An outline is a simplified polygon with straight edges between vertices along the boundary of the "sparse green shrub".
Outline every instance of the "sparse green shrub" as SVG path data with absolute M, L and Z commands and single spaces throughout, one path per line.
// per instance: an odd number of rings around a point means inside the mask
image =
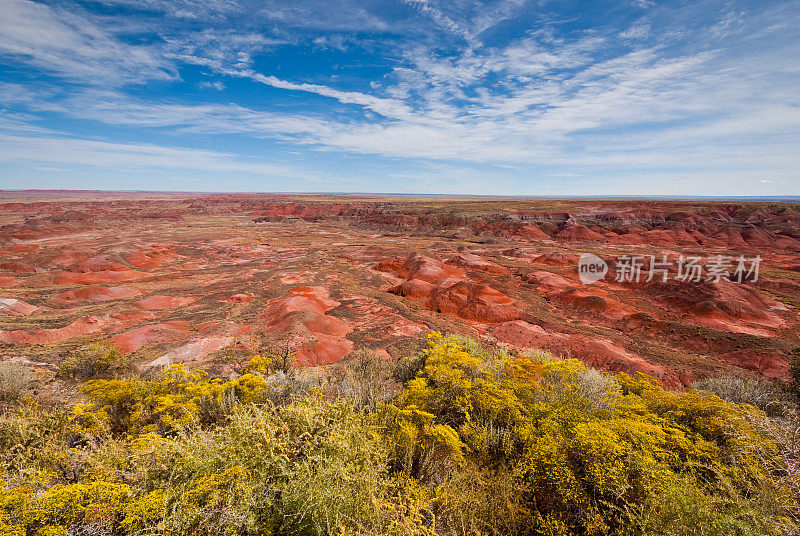
M 0 401 L 17 401 L 27 388 L 30 381 L 31 375 L 29 367 L 23 364 L 15 363 L 0 363 Z
M 121 355 L 117 347 L 109 343 L 98 342 L 87 345 L 81 348 L 73 354 L 64 359 L 59 365 L 59 373 L 63 376 L 71 378 L 84 379 L 91 378 L 109 370 L 122 370 L 127 364 L 127 360 Z
M 791 350 L 789 359 L 790 369 L 790 376 L 791 380 L 789 386 L 796 396 L 800 401 L 800 347 L 796 347 Z
M 343 377 L 339 383 L 339 391 L 344 397 L 352 398 L 357 405 L 369 411 L 374 411 L 380 403 L 388 401 L 391 390 L 392 378 L 392 364 L 375 356 L 374 352 L 369 350 L 361 350 L 354 353 L 345 365 Z
M 725 400 L 735 403 L 747 403 L 761 410 L 769 417 L 787 417 L 794 409 L 796 404 L 791 395 L 782 385 L 766 379 L 727 375 L 709 377 L 691 384 L 692 389 L 707 391 L 716 395 Z
M 454 471 L 449 479 L 437 488 L 433 508 L 443 534 L 463 536 L 468 536 L 477 534 L 502 536 L 528 533 L 530 526 L 530 510 L 525 507 L 521 489 L 517 480 L 507 466 L 487 468 L 469 461 L 457 471 Z

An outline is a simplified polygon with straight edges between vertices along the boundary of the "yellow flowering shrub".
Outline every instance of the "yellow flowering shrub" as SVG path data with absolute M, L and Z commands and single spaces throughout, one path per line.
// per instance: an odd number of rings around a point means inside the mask
M 29 508 L 30 521 L 36 525 L 56 525 L 69 526 L 76 523 L 88 522 L 105 517 L 117 517 L 122 509 L 122 505 L 131 498 L 131 490 L 127 485 L 99 481 L 86 484 L 75 484 L 50 488 L 44 496 L 31 501 Z
M 77 404 L 73 410 L 73 420 L 76 432 L 86 435 L 95 436 L 107 433 L 114 435 L 133 435 L 141 433 L 173 433 L 188 426 L 218 423 L 226 415 L 233 401 L 240 403 L 253 403 L 262 401 L 268 389 L 265 379 L 257 373 L 249 372 L 234 380 L 209 379 L 207 373 L 201 370 L 187 371 L 183 365 L 177 364 L 165 369 L 157 381 L 146 381 L 138 379 L 124 380 L 97 380 L 86 382 L 82 391 L 93 401 L 86 404 Z M 258 360 L 253 369 L 260 367 L 263 360 Z
M 158 489 L 131 500 L 126 504 L 122 508 L 120 525 L 122 529 L 129 533 L 136 533 L 148 528 L 157 527 L 163 519 L 165 513 L 166 491 Z
M 263 355 L 257 354 L 251 358 L 245 366 L 243 372 L 247 373 L 252 372 L 256 372 L 262 374 L 267 374 L 272 370 L 273 360 L 269 355 Z
M 500 351 L 492 355 L 468 341 L 435 333 L 430 336 L 417 371 L 394 402 L 396 425 L 389 433 L 399 446 L 425 444 L 424 438 L 412 425 L 412 415 L 426 426 L 449 425 L 464 445 L 463 454 L 490 466 L 505 464 L 523 491 L 514 509 L 530 512 L 535 533 L 580 534 L 634 533 L 646 507 L 650 516 L 667 515 L 656 507 L 658 495 L 688 484 L 697 488 L 697 498 L 717 506 L 705 510 L 712 526 L 752 526 L 756 532 L 776 526 L 771 518 L 759 518 L 755 510 L 741 506 L 754 494 L 770 494 L 775 509 L 786 492 L 774 484 L 762 460 L 775 454 L 775 445 L 751 425 L 754 407 L 732 404 L 708 394 L 668 392 L 645 375 L 607 375 L 594 371 L 575 359 L 558 360 L 543 354 L 514 358 Z M 478 513 L 478 507 L 458 506 L 458 494 L 447 492 L 447 514 L 466 508 Z M 481 526 L 480 520 L 469 519 L 470 525 Z M 481 530 L 492 532 L 486 524 Z
M 293 388 L 291 396 L 276 396 L 265 377 L 274 366 L 268 356 L 254 356 L 235 380 L 212 378 L 205 372 L 174 365 L 155 377 L 90 381 L 83 384 L 84 403 L 63 411 L 25 404 L 0 414 L 0 460 L 6 487 L 0 490 L 0 533 L 4 536 L 61 536 L 84 534 L 190 536 L 263 536 L 275 534 L 325 536 L 678 535 L 695 533 L 699 526 L 707 536 L 798 534 L 797 494 L 785 484 L 791 471 L 775 442 L 759 424 L 765 415 L 751 406 L 727 402 L 707 392 L 671 392 L 643 374 L 607 374 L 588 368 L 577 359 L 557 359 L 541 351 L 517 356 L 462 338 L 432 333 L 419 356 L 398 365 L 398 383 L 375 391 L 398 394 L 380 404 L 359 404 L 351 398 L 331 399 L 341 391 L 324 384 L 348 377 L 334 371 L 314 388 Z M 375 381 L 388 381 L 387 375 L 374 375 Z
M 13 489 L 5 491 L 0 490 L 0 534 L 11 536 L 25 536 L 26 515 L 28 508 L 30 490 L 24 489 Z

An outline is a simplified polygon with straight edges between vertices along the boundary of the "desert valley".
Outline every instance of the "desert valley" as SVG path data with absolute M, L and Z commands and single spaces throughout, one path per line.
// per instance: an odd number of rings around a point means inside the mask
M 297 366 L 312 367 L 345 360 L 355 351 L 368 348 L 387 360 L 417 352 L 429 331 L 465 335 L 519 352 L 539 348 L 609 371 L 644 372 L 673 389 L 722 372 L 787 380 L 791 350 L 800 345 L 797 308 L 800 304 L 800 210 L 797 204 L 761 202 L 582 200 L 423 197 L 86 193 L 6 192 L 0 200 L 0 357 L 36 367 L 39 389 L 46 393 L 61 359 L 92 341 L 112 343 L 140 371 L 181 363 L 228 375 L 243 356 L 276 348 L 294 353 Z M 615 265 L 623 255 L 676 259 L 681 255 L 707 258 L 718 254 L 762 259 L 757 281 L 704 281 L 675 280 L 673 264 L 667 280 L 616 281 Z M 578 257 L 587 251 L 599 255 L 611 266 L 603 281 L 583 285 L 578 276 Z

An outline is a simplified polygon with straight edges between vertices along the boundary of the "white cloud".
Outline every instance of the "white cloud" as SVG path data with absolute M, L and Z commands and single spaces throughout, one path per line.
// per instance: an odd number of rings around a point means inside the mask
M 739 32 L 743 29 L 745 21 L 745 12 L 741 11 L 730 11 L 718 22 L 709 29 L 710 34 L 718 38 L 723 38 Z
M 467 29 L 446 15 L 439 9 L 426 0 L 402 0 L 403 3 L 417 10 L 421 13 L 430 18 L 440 27 L 449 33 L 460 37 L 473 44 L 477 44 L 475 40 L 475 36 Z
M 0 84 L 0 101 L 27 111 L 0 114 L 0 128 L 8 134 L 0 142 L 0 159 L 32 159 L 38 150 L 42 161 L 112 166 L 123 165 L 167 166 L 255 173 L 297 173 L 226 153 L 133 144 L 106 144 L 36 130 L 37 114 L 51 114 L 181 135 L 181 144 L 193 134 L 210 135 L 227 134 L 292 143 L 295 147 L 423 161 L 459 169 L 473 165 L 553 166 L 547 176 L 579 176 L 589 167 L 600 169 L 712 168 L 723 177 L 726 170 L 782 176 L 799 165 L 792 144 L 800 130 L 798 42 L 774 40 L 775 33 L 791 32 L 799 18 L 783 12 L 751 19 L 732 13 L 716 25 L 682 35 L 672 26 L 658 26 L 656 16 L 647 15 L 622 28 L 559 34 L 548 27 L 535 29 L 512 41 L 489 47 L 477 42 L 482 32 L 522 9 L 524 1 L 507 0 L 485 10 L 470 22 L 474 2 L 407 1 L 445 30 L 451 44 L 466 38 L 472 46 L 447 51 L 424 40 L 398 40 L 391 72 L 379 78 L 345 86 L 332 76 L 325 82 L 257 70 L 257 55 L 298 40 L 284 32 L 253 31 L 221 25 L 166 36 L 158 46 L 133 46 L 101 24 L 55 8 L 20 0 L 9 0 L 12 22 L 0 19 L 0 52 L 74 79 L 94 81 L 95 88 L 64 92 L 30 84 Z M 110 83 L 174 77 L 181 62 L 201 67 L 207 77 L 198 86 L 223 92 L 245 80 L 306 96 L 302 106 L 259 104 L 167 102 L 108 89 Z M 334 34 L 305 33 L 307 46 L 347 52 L 352 42 L 342 36 L 360 20 L 370 29 L 389 28 L 364 9 L 349 3 L 330 18 L 307 18 L 309 27 L 329 29 Z M 320 12 L 324 4 L 313 1 L 295 5 L 265 1 L 253 16 L 300 28 L 304 17 Z M 244 12 L 229 2 L 210 4 L 207 13 L 191 0 L 174 4 L 185 11 L 198 6 L 197 18 Z M 729 49 L 748 39 L 770 39 L 769 47 Z M 176 15 L 164 0 L 142 0 L 142 5 Z M 223 103 L 226 93 L 208 92 L 203 97 Z M 36 35 L 34 22 L 52 33 Z M 723 38 L 738 31 L 737 44 Z M 655 3 L 644 0 L 639 7 L 653 7 Z M 70 151 L 57 149 L 62 139 Z M 752 185 L 759 175 L 745 178 Z
M 117 84 L 155 79 L 169 80 L 177 77 L 175 66 L 163 57 L 157 47 L 142 45 L 127 45 L 107 29 L 96 23 L 87 15 L 25 0 L 4 0 L 0 20 L 0 55 L 10 56 L 18 60 L 76 81 L 92 84 L 104 83 Z
M 643 39 L 649 36 L 651 32 L 651 28 L 649 23 L 645 18 L 640 18 L 634 22 L 631 26 L 620 34 L 620 38 L 630 40 L 638 40 Z
M 272 75 L 265 75 L 249 70 L 228 70 L 224 73 L 232 76 L 245 77 L 276 88 L 294 91 L 306 92 L 332 98 L 344 104 L 357 104 L 383 116 L 398 119 L 406 119 L 411 117 L 410 107 L 401 101 L 396 99 L 382 98 L 359 92 L 341 91 L 324 85 L 303 83 L 295 83 L 280 79 Z
M 169 39 L 164 54 L 186 63 L 205 66 L 218 71 L 233 68 L 246 68 L 251 65 L 253 56 L 267 48 L 286 44 L 285 40 L 268 37 L 260 33 L 229 30 L 206 29 Z
M 100 0 L 104 3 L 121 5 L 133 8 L 165 13 L 173 17 L 192 20 L 217 19 L 226 14 L 239 13 L 243 10 L 241 4 L 238 0 Z
M 213 89 L 219 91 L 223 91 L 226 87 L 224 83 L 220 81 L 203 81 L 199 83 L 199 87 L 206 89 Z
M 0 160 L 7 162 L 40 162 L 84 165 L 111 168 L 141 169 L 145 168 L 176 169 L 188 169 L 225 172 L 241 172 L 274 177 L 307 178 L 312 176 L 294 169 L 257 162 L 244 161 L 235 155 L 213 151 L 160 146 L 152 144 L 134 144 L 114 143 L 74 138 L 50 136 L 25 136 L 5 134 L 0 133 Z

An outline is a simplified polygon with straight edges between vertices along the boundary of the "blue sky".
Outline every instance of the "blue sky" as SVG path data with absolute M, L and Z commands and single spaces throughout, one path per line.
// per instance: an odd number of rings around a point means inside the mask
M 800 195 L 800 1 L 539 0 L 451 1 L 104 0 L 60 1 L 0 0 L 0 188 L 417 193 L 551 195 Z

